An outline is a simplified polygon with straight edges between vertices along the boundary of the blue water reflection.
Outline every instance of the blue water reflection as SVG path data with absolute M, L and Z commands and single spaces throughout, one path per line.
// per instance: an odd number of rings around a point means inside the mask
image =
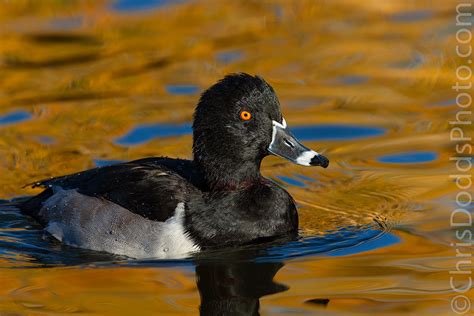
M 235 50 L 237 51 L 230 51 L 220 52 L 216 54 L 216 59 L 221 63 L 225 64 L 229 64 L 233 62 L 237 61 L 243 58 L 243 52 L 239 51 Z
M 433 161 L 437 159 L 439 155 L 435 152 L 427 151 L 420 151 L 418 152 L 415 151 L 411 152 L 406 152 L 388 155 L 383 156 L 379 157 L 378 161 L 385 163 L 397 163 L 401 164 L 412 163 L 424 163 Z
M 454 98 L 452 99 L 448 99 L 436 102 L 433 103 L 432 106 L 452 106 L 456 105 L 456 99 Z
M 166 91 L 170 94 L 179 95 L 193 95 L 198 94 L 200 90 L 198 86 L 192 85 L 168 85 L 165 87 Z
M 413 53 L 412 51 L 410 58 L 407 60 L 396 62 L 391 64 L 391 67 L 405 69 L 413 69 L 418 68 L 424 64 L 426 63 L 426 57 L 420 53 L 416 51 L 414 51 Z
M 385 247 L 399 243 L 402 240 L 397 236 L 389 232 L 379 230 L 368 227 L 364 229 L 353 227 L 347 227 L 320 237 L 309 237 L 296 241 L 287 243 L 281 246 L 274 247 L 267 250 L 268 254 L 267 257 L 258 259 L 261 261 L 274 260 L 278 258 L 285 259 L 296 257 L 311 256 L 315 255 L 340 256 L 350 255 Z
M 404 23 L 410 23 L 425 20 L 432 17 L 434 13 L 430 10 L 414 10 L 416 11 L 412 11 L 398 12 L 391 15 L 390 18 L 393 22 Z
M 49 136 L 38 136 L 37 139 L 40 143 L 48 145 L 54 144 L 56 141 L 57 140 L 53 137 Z
M 285 176 L 276 176 L 276 178 L 281 179 L 279 180 L 283 181 L 288 184 L 294 186 L 300 187 L 304 187 L 308 186 L 304 183 L 293 178 Z
M 297 138 L 301 140 L 311 141 L 320 140 L 350 140 L 378 136 L 385 134 L 385 129 L 379 127 L 375 127 L 358 125 L 350 125 L 328 124 L 326 125 L 319 125 L 297 126 L 291 129 Z
M 11 112 L 2 116 L 0 116 L 0 125 L 4 125 L 17 123 L 25 121 L 31 119 L 32 115 L 31 113 L 24 111 L 14 111 L 16 112 Z
M 154 9 L 171 4 L 175 4 L 177 3 L 184 2 L 184 0 L 117 0 L 112 4 L 112 9 L 118 11 L 130 12 L 137 11 L 144 11 Z
M 361 84 L 367 82 L 369 79 L 369 77 L 361 75 L 346 75 L 348 76 L 343 76 L 335 79 L 336 83 L 339 83 L 345 85 L 352 85 Z
M 137 127 L 124 136 L 116 140 L 116 143 L 122 145 L 127 146 L 132 145 L 136 145 L 144 143 L 158 137 L 164 137 L 177 136 L 189 134 L 192 132 L 191 123 L 185 123 L 183 124 L 160 124 L 144 125 Z
M 94 163 L 96 166 L 97 167 L 103 167 L 112 165 L 121 163 L 124 161 L 118 160 L 108 160 L 96 159 L 95 158 Z

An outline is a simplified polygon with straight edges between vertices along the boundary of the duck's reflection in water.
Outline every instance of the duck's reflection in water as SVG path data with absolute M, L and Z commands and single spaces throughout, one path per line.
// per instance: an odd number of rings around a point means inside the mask
M 282 268 L 284 264 L 280 262 L 265 263 L 234 261 L 227 259 L 221 262 L 213 261 L 198 261 L 196 268 L 197 285 L 201 296 L 200 315 L 259 315 L 259 310 L 260 304 L 259 299 L 263 296 L 285 291 L 289 288 L 282 284 L 275 283 L 273 280 L 277 272 Z
M 255 262 L 260 258 L 265 258 L 266 248 L 262 245 L 252 249 L 242 249 L 231 251 L 218 251 L 199 255 L 190 261 L 176 261 L 180 264 L 190 265 L 195 264 L 197 284 L 201 298 L 200 311 L 201 315 L 259 315 L 259 299 L 263 296 L 288 290 L 287 286 L 273 282 L 273 280 L 277 272 L 285 265 L 281 262 Z M 116 267 L 116 264 L 142 267 L 170 267 L 173 263 L 157 260 L 149 260 L 137 261 L 118 256 L 82 249 L 65 246 L 43 232 L 42 228 L 17 211 L 16 207 L 0 202 L 0 223 L 6 228 L 6 224 L 14 222 L 16 227 L 32 226 L 25 230 L 15 231 L 17 243 L 10 245 L 0 239 L 0 248 L 9 246 L 26 256 L 39 267 L 45 268 L 49 267 L 82 265 L 93 267 L 101 266 L 106 267 Z

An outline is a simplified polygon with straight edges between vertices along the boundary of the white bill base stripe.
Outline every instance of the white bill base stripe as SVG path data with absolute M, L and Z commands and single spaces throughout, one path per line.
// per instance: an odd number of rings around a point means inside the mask
M 300 156 L 297 157 L 296 162 L 301 165 L 308 166 L 310 166 L 310 163 L 313 158 L 320 155 L 318 153 L 312 150 L 311 150 L 303 152 Z

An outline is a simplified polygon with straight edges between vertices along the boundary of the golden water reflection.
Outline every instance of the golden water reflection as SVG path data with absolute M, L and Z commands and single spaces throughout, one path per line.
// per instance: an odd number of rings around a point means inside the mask
M 449 226 L 449 217 L 457 189 L 448 176 L 456 171 L 449 159 L 454 150 L 449 138 L 449 122 L 456 110 L 452 86 L 456 81 L 454 66 L 461 63 L 455 52 L 455 1 L 328 1 L 180 1 L 141 11 L 103 1 L 3 1 L 0 10 L 0 198 L 7 199 L 39 192 L 22 186 L 35 180 L 94 167 L 97 161 L 124 160 L 160 155 L 191 157 L 191 139 L 189 133 L 173 137 L 155 137 L 146 142 L 125 146 L 116 141 L 137 127 L 162 123 L 179 125 L 190 121 L 198 93 L 229 72 L 243 71 L 264 76 L 277 90 L 287 122 L 293 126 L 358 126 L 382 129 L 382 134 L 353 139 L 349 135 L 336 140 L 314 134 L 304 142 L 324 152 L 331 160 L 330 169 L 318 170 L 295 166 L 273 156 L 264 160 L 263 173 L 286 186 L 298 202 L 303 236 L 314 236 L 342 227 L 378 223 L 402 240 L 397 244 L 343 257 L 314 256 L 286 261 L 273 282 L 289 289 L 260 298 L 261 314 L 329 313 L 333 315 L 366 314 L 449 315 L 451 293 L 448 272 L 454 265 L 453 232 Z M 194 268 L 114 267 L 10 269 L 38 265 L 32 258 L 13 251 L 0 251 L 0 312 L 21 313 L 71 313 L 125 315 L 133 313 L 195 315 L 201 303 Z M 473 135 L 473 126 L 466 126 L 466 133 Z

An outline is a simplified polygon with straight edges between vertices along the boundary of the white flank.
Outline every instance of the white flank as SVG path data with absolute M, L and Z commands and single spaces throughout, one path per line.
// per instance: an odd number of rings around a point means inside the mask
M 191 241 L 183 226 L 185 209 L 184 203 L 178 203 L 173 216 L 164 222 L 149 220 L 109 201 L 88 196 L 79 193 L 75 190 L 66 190 L 58 189 L 54 195 L 44 202 L 40 214 L 48 223 L 46 230 L 57 239 L 70 246 L 112 253 L 140 259 L 149 258 L 182 258 L 201 249 Z

